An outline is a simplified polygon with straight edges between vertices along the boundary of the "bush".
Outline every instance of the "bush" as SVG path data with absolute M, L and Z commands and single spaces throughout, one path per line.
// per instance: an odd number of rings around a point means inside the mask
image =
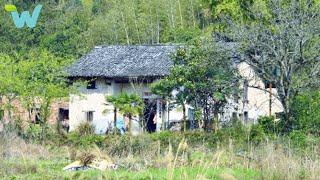
M 256 125 L 252 125 L 250 131 L 250 136 L 249 134 L 250 140 L 251 140 L 253 144 L 257 145 L 266 140 L 266 135 L 263 129 L 260 124 L 254 124 Z
M 306 147 L 306 143 L 307 137 L 305 133 L 304 132 L 295 130 L 296 131 L 294 131 L 289 134 L 292 144 L 299 148 L 303 148 Z
M 299 95 L 294 99 L 293 98 L 292 107 L 292 113 L 293 129 L 296 130 L 301 130 L 305 132 L 314 134 L 319 135 L 320 133 L 320 92 L 317 88 L 316 90 L 312 90 L 307 92 L 304 92 Z
M 277 132 L 277 127 L 274 117 L 267 116 L 263 116 L 258 119 L 258 123 L 266 134 L 272 134 Z
M 77 131 L 82 138 L 82 136 L 91 135 L 95 133 L 95 128 L 92 123 L 88 122 L 83 122 L 78 125 L 80 126 L 78 126 L 76 131 Z
M 241 144 L 247 141 L 247 134 L 248 136 L 247 128 L 243 125 L 239 119 L 235 118 L 228 122 L 230 123 L 225 124 L 224 128 L 220 129 L 216 135 L 216 137 L 212 137 L 212 139 L 216 139 L 216 144 L 217 142 L 228 143 L 230 138 L 231 139 L 232 139 L 234 143 Z
M 86 148 L 90 147 L 95 144 L 96 145 L 99 147 L 101 147 L 103 146 L 105 137 L 101 135 L 93 134 L 83 134 L 81 137 L 79 133 L 80 132 L 73 132 L 69 134 L 68 138 L 72 143 L 74 146 L 82 148 Z
M 28 129 L 27 127 L 26 132 L 24 138 L 25 136 L 25 140 L 27 140 L 31 142 L 35 142 L 39 140 L 39 135 L 41 128 L 40 130 L 40 126 L 34 126 L 34 125 L 30 123 Z

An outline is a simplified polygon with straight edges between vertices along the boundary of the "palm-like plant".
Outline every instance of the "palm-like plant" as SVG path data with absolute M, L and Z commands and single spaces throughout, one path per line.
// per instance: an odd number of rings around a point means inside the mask
M 117 113 L 118 109 L 120 106 L 119 102 L 116 96 L 106 96 L 105 98 L 107 102 L 111 103 L 113 105 L 114 109 L 114 134 L 117 134 L 117 127 L 116 129 L 117 125 L 116 127 L 117 123 Z M 108 113 L 109 111 L 109 109 L 106 109 L 102 112 L 104 113 Z M 110 105 L 107 103 L 105 103 L 105 105 Z
M 132 116 L 141 114 L 143 110 L 143 106 L 144 107 L 142 102 L 141 97 L 135 94 L 121 93 L 120 95 L 116 96 L 106 96 L 106 101 L 112 103 L 114 107 L 114 114 L 115 112 L 114 119 L 114 127 L 116 127 L 116 115 L 117 111 L 118 111 L 125 115 L 129 118 L 129 133 L 132 134 Z

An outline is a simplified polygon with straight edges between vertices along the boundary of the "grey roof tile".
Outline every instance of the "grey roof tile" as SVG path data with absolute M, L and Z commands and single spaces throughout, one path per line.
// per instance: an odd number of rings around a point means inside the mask
M 131 45 L 123 46 L 118 45 L 114 46 L 97 46 L 90 52 L 86 55 L 81 58 L 67 69 L 70 77 L 97 77 L 101 76 L 106 77 L 134 77 L 157 76 L 164 76 L 169 74 L 169 69 L 172 65 L 169 54 L 175 51 L 177 46 L 171 45 Z
M 181 44 L 177 45 L 121 45 L 101 46 L 97 46 L 86 55 L 80 58 L 78 61 L 67 68 L 68 73 L 70 77 L 108 77 L 112 78 L 121 77 L 154 77 L 165 76 L 169 74 L 169 69 L 173 64 L 169 55 L 179 47 L 184 46 Z M 232 58 L 235 63 L 239 62 L 240 55 L 238 51 L 238 47 L 237 43 L 227 42 L 217 42 L 216 45 L 222 47 L 227 52 L 226 55 Z

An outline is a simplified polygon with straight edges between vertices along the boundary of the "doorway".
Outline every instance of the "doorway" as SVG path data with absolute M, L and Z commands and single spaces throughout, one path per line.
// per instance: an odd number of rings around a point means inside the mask
M 156 99 L 144 99 L 144 105 L 145 107 L 144 112 L 145 126 L 148 133 L 152 133 L 156 131 L 156 121 L 155 121 L 157 105 L 156 107 Z
M 70 129 L 69 122 L 69 109 L 65 108 L 59 108 L 59 112 L 58 117 L 59 120 L 62 125 L 63 128 L 68 132 L 69 132 L 69 127 Z

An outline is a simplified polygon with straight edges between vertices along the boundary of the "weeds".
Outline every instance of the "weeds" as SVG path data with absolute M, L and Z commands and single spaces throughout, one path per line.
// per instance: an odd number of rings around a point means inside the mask
M 84 135 L 80 138 L 74 134 L 69 134 L 66 141 L 73 141 L 59 146 L 49 143 L 43 145 L 26 142 L 14 134 L 10 135 L 11 152 L 12 156 L 8 161 L 4 161 L 5 147 L 0 143 L 0 177 L 13 177 L 23 179 L 38 179 L 43 177 L 47 179 L 84 179 L 88 178 L 101 179 L 316 179 L 320 177 L 320 168 L 319 138 L 299 133 L 295 133 L 289 136 L 276 136 L 271 140 L 264 134 L 265 139 L 260 139 L 258 144 L 253 141 L 254 137 L 258 135 L 244 129 L 236 129 L 219 132 L 217 135 L 200 132 L 191 132 L 185 133 L 185 138 L 182 134 L 175 132 L 168 132 L 157 134 L 146 134 L 138 136 L 100 136 L 92 134 Z M 75 160 L 81 160 L 89 163 L 93 156 L 108 159 L 112 162 L 120 165 L 120 170 L 106 172 L 91 170 L 81 172 L 69 173 L 62 171 L 63 167 Z M 303 145 L 298 143 L 303 139 Z M 76 142 L 83 141 L 82 145 Z M 91 139 L 99 139 L 98 141 Z

